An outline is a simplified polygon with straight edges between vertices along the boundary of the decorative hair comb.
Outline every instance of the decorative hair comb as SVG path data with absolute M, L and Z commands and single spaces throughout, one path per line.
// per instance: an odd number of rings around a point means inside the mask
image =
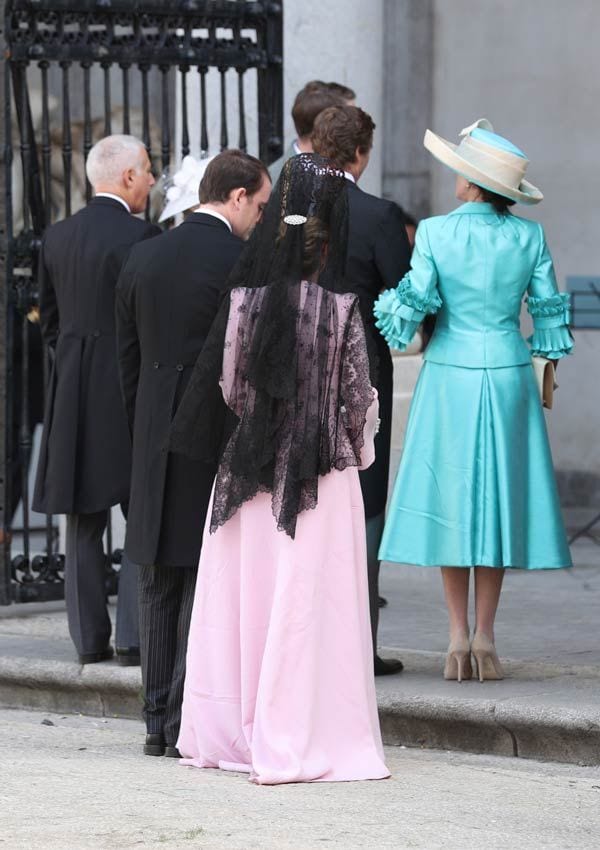
M 287 224 L 294 226 L 301 225 L 307 222 L 307 217 L 303 215 L 297 214 L 289 214 L 283 217 L 283 222 Z

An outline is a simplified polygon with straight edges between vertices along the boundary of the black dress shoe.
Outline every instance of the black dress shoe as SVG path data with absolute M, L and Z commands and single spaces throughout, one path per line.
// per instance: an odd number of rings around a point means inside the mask
M 162 733 L 147 733 L 143 750 L 145 755 L 154 756 L 163 756 L 165 753 L 165 742 Z
M 139 647 L 130 647 L 128 648 L 117 648 L 116 650 L 117 660 L 120 666 L 140 666 L 140 652 Z
M 179 751 L 176 746 L 172 745 L 166 745 L 164 755 L 167 757 L 180 759 L 182 757 Z
M 381 608 L 386 607 L 388 604 L 388 600 L 382 596 L 378 596 L 378 607 Z
M 114 654 L 113 648 L 110 646 L 99 652 L 78 654 L 79 663 L 82 665 L 101 662 L 103 661 L 110 660 Z
M 399 673 L 403 670 L 403 663 L 398 659 L 389 659 L 385 660 L 376 655 L 374 656 L 374 670 L 375 676 L 389 675 Z

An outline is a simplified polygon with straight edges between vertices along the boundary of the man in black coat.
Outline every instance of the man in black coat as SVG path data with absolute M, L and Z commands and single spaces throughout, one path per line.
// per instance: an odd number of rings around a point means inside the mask
M 368 344 L 378 358 L 378 380 L 377 385 L 381 426 L 375 440 L 375 463 L 359 474 L 365 508 L 370 610 L 373 641 L 375 675 L 384 675 L 402 671 L 402 663 L 398 660 L 384 660 L 377 655 L 377 635 L 379 616 L 379 561 L 377 555 L 384 524 L 389 472 L 393 397 L 393 367 L 389 347 L 375 325 L 373 306 L 382 289 L 395 287 L 410 267 L 410 248 L 405 230 L 403 212 L 397 204 L 363 192 L 356 184 L 368 164 L 375 126 L 369 115 L 355 106 L 334 106 L 324 110 L 316 117 L 312 138 L 315 151 L 333 160 L 347 174 L 349 217 L 347 282 L 358 295 Z
M 84 209 L 49 228 L 44 237 L 40 260 L 40 317 L 43 337 L 54 356 L 33 503 L 35 511 L 67 515 L 65 568 L 65 593 L 70 633 L 82 664 L 106 660 L 114 654 L 110 645 L 111 625 L 106 604 L 106 561 L 102 541 L 112 505 L 128 502 L 131 464 L 131 441 L 119 386 L 114 305 L 115 286 L 122 265 L 132 245 L 159 233 L 160 229 L 131 215 L 143 211 L 154 180 L 146 148 L 132 136 L 108 136 L 92 147 L 85 168 L 96 195 Z M 122 564 L 117 619 L 117 651 L 123 664 L 138 660 L 136 567 L 126 562 Z
M 283 155 L 269 166 L 269 174 L 274 185 L 278 179 L 285 163 L 290 157 L 303 153 L 309 153 L 313 150 L 311 137 L 315 119 L 319 113 L 328 107 L 338 105 L 352 105 L 356 96 L 355 92 L 346 86 L 334 82 L 328 83 L 318 80 L 313 80 L 306 83 L 296 96 L 292 108 L 291 113 L 297 136 Z
M 227 278 L 268 200 L 271 186 L 267 170 L 259 160 L 234 149 L 219 154 L 208 165 L 200 186 L 200 207 L 178 227 L 133 248 L 117 284 L 117 319 L 121 380 L 128 418 L 133 432 L 133 463 L 129 514 L 125 546 L 127 554 L 139 565 L 140 641 L 147 736 L 144 748 L 145 754 L 179 756 L 176 747 L 180 722 L 188 631 L 204 524 L 216 468 L 166 451 L 170 426 L 221 301 Z

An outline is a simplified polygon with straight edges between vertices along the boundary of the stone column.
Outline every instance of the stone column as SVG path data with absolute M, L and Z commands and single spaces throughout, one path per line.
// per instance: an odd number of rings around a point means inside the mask
M 422 142 L 425 129 L 430 125 L 432 105 L 433 57 L 433 17 L 432 0 L 384 0 L 384 64 L 383 71 L 384 85 L 383 94 L 384 122 L 383 195 L 398 202 L 405 210 L 419 219 L 430 213 L 430 156 L 423 147 Z

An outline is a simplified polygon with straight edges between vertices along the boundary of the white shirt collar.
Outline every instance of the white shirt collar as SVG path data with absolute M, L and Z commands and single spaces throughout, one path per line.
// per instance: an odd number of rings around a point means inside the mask
M 356 183 L 356 180 L 354 176 L 350 173 L 346 171 L 344 171 L 344 175 L 346 179 L 350 180 L 351 182 Z
M 131 213 L 131 209 L 128 203 L 124 199 L 117 195 L 107 192 L 98 192 L 94 197 L 104 197 L 112 199 L 117 201 L 121 203 L 129 213 Z
M 199 207 L 195 212 L 203 214 L 209 215 L 216 218 L 225 223 L 231 233 L 232 231 L 233 233 L 231 225 L 227 218 L 218 212 L 212 209 L 205 208 Z

